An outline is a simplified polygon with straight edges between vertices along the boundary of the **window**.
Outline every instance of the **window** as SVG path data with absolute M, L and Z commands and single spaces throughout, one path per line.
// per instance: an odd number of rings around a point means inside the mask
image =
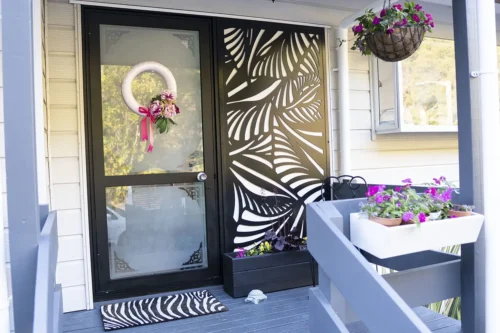
M 375 107 L 375 121 L 377 133 L 410 132 L 450 132 L 457 131 L 457 116 L 454 41 L 432 38 L 426 38 L 417 52 L 409 58 L 404 61 L 396 63 L 390 63 L 379 60 L 373 57 L 372 64 L 372 80 L 375 84 L 373 88 L 373 103 Z

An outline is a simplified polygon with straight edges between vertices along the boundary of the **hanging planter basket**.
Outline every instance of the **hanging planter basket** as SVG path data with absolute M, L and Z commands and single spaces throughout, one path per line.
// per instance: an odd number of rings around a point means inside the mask
M 420 46 L 423 40 L 425 33 L 424 27 L 420 26 L 409 26 L 411 27 L 395 28 L 393 33 L 389 34 L 382 32 L 376 32 L 366 36 L 366 40 L 367 46 L 376 57 L 387 62 L 395 62 L 403 60 L 411 56 Z

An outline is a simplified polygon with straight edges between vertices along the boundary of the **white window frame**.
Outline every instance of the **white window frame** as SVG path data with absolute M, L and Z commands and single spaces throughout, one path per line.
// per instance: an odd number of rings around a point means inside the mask
M 402 84 L 403 80 L 402 75 L 401 62 L 394 63 L 394 90 L 394 103 L 396 110 L 394 114 L 394 121 L 381 123 L 380 118 L 380 105 L 378 63 L 378 59 L 374 56 L 372 56 L 370 62 L 372 101 L 372 108 L 373 128 L 374 134 L 403 133 L 452 133 L 458 131 L 458 126 L 454 125 L 409 125 L 404 123 L 402 115 L 404 111 L 402 103 L 403 99 L 403 93 Z

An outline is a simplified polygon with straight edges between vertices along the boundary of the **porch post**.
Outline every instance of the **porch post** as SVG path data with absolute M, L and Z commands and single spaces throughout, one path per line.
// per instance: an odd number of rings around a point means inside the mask
M 480 0 L 454 0 L 453 5 L 453 13 L 455 44 L 457 89 L 460 183 L 460 199 L 463 204 L 474 204 L 477 211 L 486 216 L 483 230 L 476 244 L 462 245 L 462 328 L 464 333 L 472 333 L 495 332 L 496 315 L 494 310 L 500 308 L 500 296 L 498 284 L 500 277 L 500 267 L 496 257 L 500 250 L 500 230 L 495 212 L 498 205 L 498 196 L 496 192 L 500 186 L 500 179 L 497 174 L 500 169 L 500 151 L 497 146 L 500 141 L 500 124 L 498 94 L 498 81 L 496 47 L 495 2 Z
M 2 1 L 3 12 L 2 20 L 4 102 L 6 167 L 8 200 L 8 211 L 11 269 L 15 331 L 31 333 L 33 324 L 35 277 L 38 241 L 40 232 L 40 221 L 37 182 L 37 169 L 36 146 L 34 80 L 33 41 L 32 0 L 17 0 L 15 1 Z

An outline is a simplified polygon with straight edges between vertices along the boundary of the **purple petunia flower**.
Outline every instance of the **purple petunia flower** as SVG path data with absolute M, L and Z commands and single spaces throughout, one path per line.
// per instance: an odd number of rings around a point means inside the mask
M 356 25 L 352 27 L 352 30 L 354 33 L 356 35 L 362 32 L 363 30 L 363 26 L 361 22 L 359 25 Z
M 439 180 L 443 182 L 446 181 L 446 177 L 442 176 L 438 179 L 441 179 Z
M 408 22 L 406 18 L 400 21 L 395 23 L 394 26 L 395 27 L 402 27 L 406 26 Z
M 436 188 L 429 188 L 425 191 L 426 194 L 430 194 L 433 197 L 435 197 L 437 192 Z
M 420 21 L 420 17 L 416 14 L 413 14 L 412 17 L 413 20 L 417 23 L 421 22 Z
M 412 220 L 414 216 L 415 215 L 411 212 L 405 212 L 402 217 L 402 219 L 404 222 L 408 222 Z
M 419 11 L 422 9 L 422 6 L 418 4 L 416 4 L 415 7 L 416 10 Z
M 383 196 L 383 200 L 385 201 L 389 201 L 391 198 L 392 197 L 388 195 L 384 195 L 386 196 Z
M 384 201 L 384 197 L 380 194 L 378 193 L 375 198 L 375 202 L 378 204 L 380 204 Z
M 398 186 L 399 187 L 395 187 L 395 191 L 397 192 L 401 192 L 402 188 Z
M 446 201 L 451 201 L 452 197 L 453 188 L 449 188 L 443 192 L 442 197 L 443 201 L 448 202 Z
M 367 193 L 366 191 L 366 195 L 367 197 L 371 197 L 373 196 L 379 192 L 379 187 L 378 185 L 376 186 L 369 186 Z
M 426 222 L 426 217 L 425 213 L 422 212 L 418 214 L 419 221 L 422 222 L 420 223 Z
M 390 35 L 391 34 L 395 31 L 394 30 L 393 28 L 390 28 L 386 30 L 386 34 Z
M 439 185 L 441 184 L 440 180 L 436 178 L 433 178 L 434 182 Z
M 434 22 L 431 21 L 429 24 L 433 29 L 435 26 Z
M 397 4 L 393 5 L 393 8 L 398 10 L 401 11 L 402 11 L 402 5 L 400 4 Z
M 425 15 L 427 18 L 427 20 L 432 21 L 433 19 L 432 15 L 428 13 Z
M 380 17 L 382 17 L 386 16 L 387 12 L 385 8 L 380 12 Z
M 396 203 L 397 207 L 401 207 L 401 202 L 398 202 Z
M 373 25 L 377 25 L 380 24 L 381 20 L 379 17 L 375 16 L 373 19 L 372 23 Z
M 411 184 L 412 182 L 413 181 L 409 178 L 402 180 L 402 183 Z
M 243 258 L 244 256 L 245 250 L 242 248 L 238 248 L 237 250 L 238 254 L 237 254 L 236 258 Z

